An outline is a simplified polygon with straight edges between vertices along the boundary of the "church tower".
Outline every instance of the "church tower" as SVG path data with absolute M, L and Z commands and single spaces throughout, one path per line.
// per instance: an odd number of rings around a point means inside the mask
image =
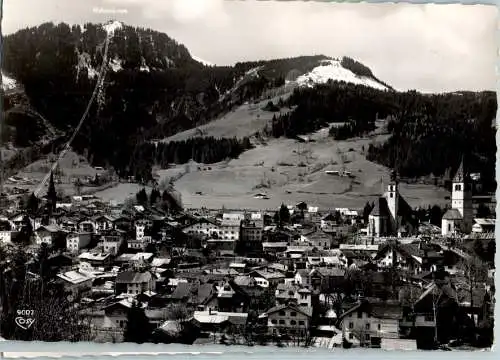
M 468 178 L 468 174 L 464 170 L 464 161 L 463 156 L 459 167 L 452 182 L 452 208 L 458 210 L 462 216 L 463 220 L 464 230 L 466 232 L 470 232 L 472 228 L 473 216 L 473 208 L 471 186 L 470 182 Z
M 391 225 L 393 232 L 397 232 L 399 227 L 398 214 L 399 193 L 398 184 L 398 179 L 397 174 L 394 170 L 391 175 L 391 180 L 388 185 L 387 190 L 387 202 L 391 217 Z

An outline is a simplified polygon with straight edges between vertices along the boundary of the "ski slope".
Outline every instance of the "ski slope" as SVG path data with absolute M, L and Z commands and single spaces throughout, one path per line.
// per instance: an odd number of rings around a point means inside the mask
M 351 71 L 343 67 L 339 60 L 324 60 L 310 72 L 300 76 L 296 79 L 296 83 L 300 86 L 309 86 L 311 87 L 317 84 L 325 84 L 328 80 L 339 81 L 343 81 L 354 84 L 366 86 L 381 90 L 388 90 L 387 87 L 370 78 L 356 75 Z

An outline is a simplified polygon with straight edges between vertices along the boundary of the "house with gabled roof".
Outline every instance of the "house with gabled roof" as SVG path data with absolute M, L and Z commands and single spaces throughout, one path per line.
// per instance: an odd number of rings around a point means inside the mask
M 472 232 L 477 233 L 491 233 L 495 231 L 495 225 L 496 219 L 492 218 L 477 218 L 475 219 L 474 220 L 474 224 L 472 227 Z
M 116 280 L 116 294 L 121 294 L 136 295 L 148 291 L 154 291 L 156 283 L 156 276 L 149 271 L 140 271 L 128 270 L 118 273 Z
M 211 309 L 204 311 L 195 311 L 193 315 L 193 321 L 197 323 L 201 330 L 201 331 L 211 333 L 222 332 L 228 327 L 235 329 L 239 328 L 240 331 L 243 331 L 247 323 L 248 317 L 248 313 L 234 312 L 225 312 L 217 311 Z
M 271 284 L 278 285 L 276 284 L 283 283 L 286 277 L 283 273 L 276 271 L 271 272 L 263 270 L 254 270 L 249 273 L 249 275 L 257 279 L 258 278 L 262 278 L 266 280 Z
M 85 252 L 79 255 L 78 258 L 81 261 L 86 262 L 93 266 L 102 267 L 111 264 L 111 256 L 109 253 L 105 253 L 92 251 L 93 252 Z
M 210 238 L 219 238 L 221 231 L 221 226 L 214 221 L 205 218 L 200 218 L 190 224 L 182 227 L 182 231 L 186 234 L 195 235 L 193 234 L 199 235 L 206 236 Z
M 399 323 L 403 318 L 403 313 L 401 304 L 397 301 L 385 301 L 373 298 L 365 298 L 359 300 L 356 304 L 340 315 L 338 319 L 339 327 L 341 328 L 345 338 L 348 342 L 365 347 L 380 347 L 381 339 L 386 338 L 392 339 L 399 338 Z
M 72 232 L 67 235 L 66 240 L 66 249 L 71 252 L 76 253 L 81 249 L 87 247 L 90 243 L 92 239 L 92 234 L 90 233 L 78 232 Z
M 36 229 L 34 233 L 35 237 L 35 241 L 37 245 L 42 245 L 40 244 L 45 243 L 50 246 L 54 246 L 62 248 L 66 246 L 66 238 L 67 232 L 63 230 L 59 227 L 55 225 L 43 225 Z
M 103 308 L 104 312 L 104 317 L 102 323 L 102 329 L 116 329 L 125 330 L 127 323 L 127 316 L 128 312 L 133 305 L 135 301 L 131 298 L 118 299 L 112 303 L 108 305 Z M 138 303 L 139 306 L 145 309 L 148 306 L 144 303 Z
M 93 221 L 95 225 L 96 231 L 100 232 L 105 231 L 113 230 L 115 229 L 114 222 L 116 218 L 110 215 L 105 214 L 103 215 L 98 215 L 93 218 Z
M 297 306 L 304 307 L 312 307 L 312 292 L 308 288 L 304 287 L 294 284 L 286 284 L 278 284 L 275 295 L 276 299 L 276 305 L 283 305 L 291 302 L 295 302 Z
M 309 272 L 310 284 L 311 288 L 315 290 L 328 291 L 339 288 L 343 284 L 345 275 L 345 269 L 336 267 L 316 267 Z
M 118 229 L 113 229 L 115 230 L 108 231 L 103 234 L 100 239 L 100 245 L 102 245 L 104 252 L 108 252 L 113 255 L 117 255 L 121 253 L 127 246 L 125 238 L 126 232 Z
M 276 306 L 268 310 L 259 317 L 267 320 L 267 326 L 269 334 L 277 335 L 281 333 L 284 334 L 308 334 L 311 325 L 312 313 L 312 307 L 302 307 L 298 306 L 294 303 L 287 303 L 287 304 Z
M 57 274 L 57 278 L 63 285 L 66 291 L 71 292 L 74 297 L 85 293 L 91 290 L 93 279 L 94 281 L 94 276 L 88 273 L 84 273 L 77 271 L 72 270 L 64 273 Z

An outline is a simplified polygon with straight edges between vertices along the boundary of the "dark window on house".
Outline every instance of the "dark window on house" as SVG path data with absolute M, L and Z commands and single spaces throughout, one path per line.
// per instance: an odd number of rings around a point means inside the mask
M 285 316 L 285 311 L 280 311 L 279 314 L 279 316 Z
M 390 196 L 390 198 L 393 198 L 393 193 L 391 191 Z
M 351 339 L 351 341 L 354 337 L 352 333 L 349 334 L 349 339 Z
M 305 324 L 305 322 L 303 321 L 299 321 L 299 325 L 304 326 Z
M 358 312 L 357 315 L 358 318 L 362 318 L 362 312 Z
M 285 323 L 285 321 L 283 320 L 279 320 L 279 324 L 282 325 L 286 324 Z
M 377 327 L 379 331 L 380 329 L 381 331 L 381 326 L 379 323 Z
M 294 317 L 298 314 L 296 312 L 292 312 L 291 311 L 290 316 Z
M 365 326 L 365 328 L 366 330 L 370 330 L 370 323 L 366 323 Z
M 273 324 L 277 324 L 277 320 L 276 319 L 272 319 L 271 322 Z
M 349 325 L 349 329 L 352 329 L 354 326 L 353 322 L 350 322 Z
M 295 320 L 291 320 L 290 323 L 292 325 L 296 325 L 296 321 Z
M 368 341 L 370 340 L 370 335 L 369 334 L 365 334 L 365 340 Z

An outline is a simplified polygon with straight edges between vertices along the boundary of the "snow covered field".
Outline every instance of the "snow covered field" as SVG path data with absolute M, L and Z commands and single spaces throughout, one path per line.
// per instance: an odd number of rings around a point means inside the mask
M 329 80 L 345 81 L 346 82 L 370 87 L 381 90 L 387 90 L 387 87 L 370 78 L 357 75 L 342 66 L 339 60 L 323 60 L 320 65 L 315 68 L 310 72 L 300 76 L 295 81 L 301 86 L 313 86 L 316 84 L 321 84 L 325 83 Z

